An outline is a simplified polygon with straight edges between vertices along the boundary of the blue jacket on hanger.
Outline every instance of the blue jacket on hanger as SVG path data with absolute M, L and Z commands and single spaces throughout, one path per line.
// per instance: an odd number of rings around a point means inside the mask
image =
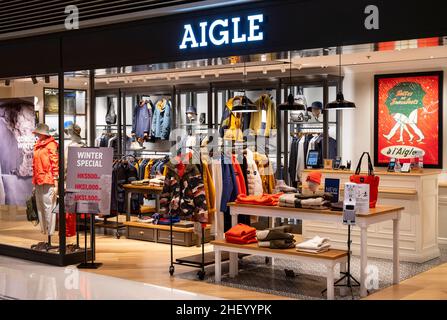
M 237 185 L 236 178 L 233 166 L 231 160 L 227 158 L 225 162 L 224 156 L 222 156 L 222 185 L 223 189 L 222 192 L 221 205 L 220 212 L 226 212 L 228 208 L 227 203 L 235 201 L 239 193 Z
M 153 138 L 165 140 L 169 139 L 170 132 L 171 102 L 165 99 L 161 99 L 155 104 L 152 120 L 152 132 L 151 134 Z
M 145 103 L 142 105 L 136 105 L 133 113 L 132 132 L 139 138 L 144 137 L 145 134 L 149 135 L 151 131 L 152 119 L 152 107 L 151 103 Z

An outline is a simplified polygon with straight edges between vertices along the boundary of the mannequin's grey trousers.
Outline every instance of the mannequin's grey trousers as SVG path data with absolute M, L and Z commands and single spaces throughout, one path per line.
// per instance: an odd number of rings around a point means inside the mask
M 53 235 L 55 231 L 56 219 L 56 213 L 53 213 L 53 209 L 55 208 L 54 195 L 54 185 L 45 184 L 43 185 L 36 185 L 35 188 L 36 202 L 40 224 L 41 232 L 48 235 Z

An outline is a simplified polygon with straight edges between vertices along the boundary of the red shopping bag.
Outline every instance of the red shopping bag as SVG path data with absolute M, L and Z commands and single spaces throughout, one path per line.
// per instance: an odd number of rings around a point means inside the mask
M 370 192 L 369 207 L 371 208 L 375 208 L 377 203 L 378 195 L 379 177 L 374 175 L 374 170 L 369 152 L 364 152 L 361 157 L 359 161 L 356 169 L 355 174 L 350 177 L 350 181 L 354 183 L 361 184 L 369 184 L 370 188 Z M 365 154 L 368 156 L 368 175 L 360 175 L 362 160 Z

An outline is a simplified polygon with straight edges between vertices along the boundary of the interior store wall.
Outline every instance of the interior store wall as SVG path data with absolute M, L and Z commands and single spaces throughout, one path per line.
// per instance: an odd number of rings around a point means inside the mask
M 437 71 L 444 70 L 443 103 L 443 122 L 446 123 L 447 117 L 445 110 L 447 103 L 446 95 L 447 91 L 447 68 L 440 67 L 427 69 L 427 68 L 420 69 L 416 68 L 390 71 L 382 70 L 378 68 L 373 72 L 355 72 L 345 71 L 343 86 L 344 95 L 347 100 L 355 101 L 357 108 L 354 110 L 349 110 L 343 111 L 342 122 L 342 159 L 347 160 L 351 160 L 355 166 L 363 151 L 369 151 L 373 157 L 374 149 L 374 76 L 379 74 L 400 73 L 406 73 L 428 71 Z M 443 147 L 443 167 L 447 169 L 447 148 Z M 443 170 L 439 180 L 447 181 L 447 171 Z M 443 140 L 447 142 L 447 131 L 444 124 Z
M 447 102 L 446 96 L 447 90 L 447 68 L 439 66 L 431 68 L 414 68 L 389 71 L 376 68 L 374 72 L 370 71 L 366 72 L 359 72 L 345 71 L 345 76 L 343 86 L 345 98 L 351 101 L 355 101 L 357 108 L 354 110 L 349 110 L 343 111 L 341 131 L 342 133 L 342 152 L 341 156 L 343 161 L 352 160 L 352 163 L 355 167 L 363 151 L 369 151 L 373 157 L 374 150 L 374 75 L 378 74 L 432 71 L 444 70 L 443 97 L 443 120 L 444 126 L 443 137 L 444 141 L 443 156 L 443 165 L 444 169 L 439 177 L 439 181 L 447 181 L 447 152 L 447 148 L 445 143 L 447 138 L 447 114 L 446 110 Z M 440 242 L 447 244 L 447 196 L 442 196 L 441 192 L 439 202 L 439 208 L 438 227 L 439 233 L 438 237 Z M 364 170 L 366 170 L 366 162 L 364 164 Z

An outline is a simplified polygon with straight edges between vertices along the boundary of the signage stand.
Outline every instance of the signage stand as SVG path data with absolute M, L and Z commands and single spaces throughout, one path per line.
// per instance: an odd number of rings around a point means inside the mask
M 84 262 L 77 266 L 78 269 L 98 269 L 103 264 L 101 263 L 95 262 L 95 257 L 96 253 L 95 248 L 95 214 L 99 213 L 97 206 L 96 208 L 90 208 L 86 210 L 83 208 L 82 213 L 78 212 L 79 204 L 78 202 L 76 206 L 77 210 L 77 214 L 84 214 L 84 226 L 85 224 L 84 231 Z M 90 262 L 88 262 L 88 243 L 87 239 L 88 235 L 87 228 L 87 213 L 90 217 L 90 245 L 91 253 L 92 257 Z M 94 209 L 90 211 L 89 209 Z

